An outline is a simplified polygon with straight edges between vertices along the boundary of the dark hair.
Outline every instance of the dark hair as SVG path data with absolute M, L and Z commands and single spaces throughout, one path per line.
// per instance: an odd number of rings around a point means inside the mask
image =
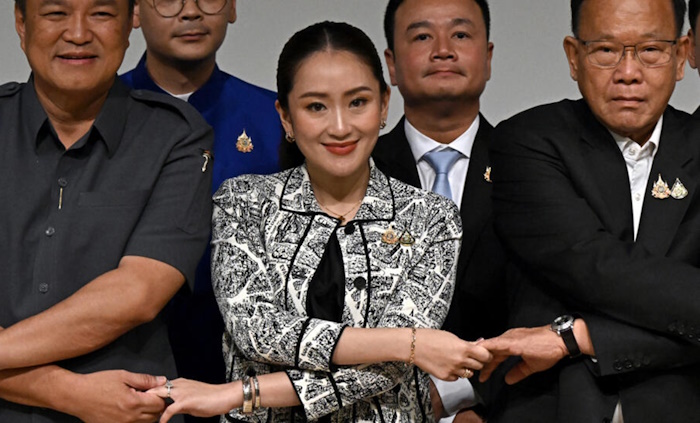
M 676 30 L 676 37 L 680 37 L 682 32 L 686 9 L 685 0 L 669 0 L 672 2 L 675 16 Z M 580 20 L 580 10 L 585 0 L 571 0 L 571 15 L 572 19 L 571 23 L 573 36 L 578 37 Z
M 393 51 L 394 47 L 395 18 L 397 10 L 404 0 L 390 0 L 385 11 L 384 22 L 384 30 L 388 48 Z M 490 12 L 488 4 L 486 0 L 469 0 L 475 2 L 481 10 L 486 29 L 486 35 L 488 41 L 490 38 Z
M 690 26 L 694 33 L 696 32 L 696 23 L 698 16 L 700 12 L 700 0 L 688 0 L 688 12 L 689 22 Z
M 293 88 L 294 81 L 297 71 L 305 59 L 318 52 L 327 51 L 345 51 L 353 54 L 370 68 L 379 85 L 381 94 L 388 90 L 388 86 L 383 76 L 382 64 L 376 49 L 369 37 L 361 30 L 347 23 L 324 21 L 310 26 L 296 33 L 287 41 L 279 57 L 276 76 L 278 100 L 283 109 L 288 110 L 289 104 L 289 95 Z M 304 158 L 296 144 L 282 141 L 280 147 L 280 164 L 283 169 L 297 166 L 304 162 Z
M 26 0 L 15 0 L 15 3 L 18 7 L 23 16 L 26 14 Z M 129 0 L 129 10 L 130 14 L 133 13 L 134 6 L 135 4 L 135 0 Z

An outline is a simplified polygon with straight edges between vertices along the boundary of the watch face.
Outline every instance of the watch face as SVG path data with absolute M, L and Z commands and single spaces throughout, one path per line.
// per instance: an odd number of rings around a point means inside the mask
M 552 324 L 552 330 L 558 332 L 569 329 L 573 326 L 574 318 L 570 315 L 562 315 L 564 316 L 557 317 Z

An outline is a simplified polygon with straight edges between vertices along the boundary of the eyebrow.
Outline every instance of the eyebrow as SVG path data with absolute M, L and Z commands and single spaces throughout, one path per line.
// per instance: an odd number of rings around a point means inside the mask
M 408 32 L 416 29 L 425 28 L 431 28 L 435 26 L 435 24 L 428 21 L 419 21 L 411 23 L 407 26 L 406 32 Z M 475 25 L 473 21 L 469 19 L 465 18 L 455 18 L 450 21 L 450 27 L 454 27 L 462 25 L 470 26 L 474 27 Z
M 365 86 L 361 86 L 350 90 L 343 93 L 344 96 L 348 96 L 360 93 L 360 92 L 373 91 L 370 87 Z M 304 98 L 315 97 L 326 98 L 330 96 L 327 93 L 310 91 L 305 93 L 300 96 L 300 98 Z

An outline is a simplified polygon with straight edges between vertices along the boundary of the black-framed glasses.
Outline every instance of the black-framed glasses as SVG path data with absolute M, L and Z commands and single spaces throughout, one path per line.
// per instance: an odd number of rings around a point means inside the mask
M 627 49 L 633 49 L 635 58 L 644 66 L 648 68 L 660 67 L 669 63 L 672 59 L 674 46 L 677 44 L 677 40 L 653 40 L 641 42 L 634 45 L 625 45 L 617 41 L 597 40 L 589 41 L 578 39 L 586 48 L 586 53 L 589 63 L 600 68 L 614 68 L 618 66 L 624 56 Z
M 153 0 L 153 6 L 157 13 L 163 17 L 168 18 L 174 17 L 180 14 L 184 7 L 187 0 Z M 222 11 L 228 0 L 193 0 L 202 13 L 209 15 L 215 15 Z

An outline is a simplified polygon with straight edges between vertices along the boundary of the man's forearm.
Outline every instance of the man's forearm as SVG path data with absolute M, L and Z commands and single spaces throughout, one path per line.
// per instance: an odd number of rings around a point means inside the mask
M 118 268 L 104 274 L 90 282 L 70 297 L 45 311 L 15 324 L 0 332 L 0 369 L 23 368 L 50 363 L 86 354 L 104 346 L 134 327 L 153 319 L 184 282 L 184 278 L 175 268 L 157 261 L 139 257 L 125 257 Z
M 69 410 L 59 410 L 61 404 L 67 404 L 71 402 L 66 400 L 64 388 L 72 389 L 73 384 L 70 378 L 76 376 L 69 371 L 54 365 L 49 365 L 40 367 L 6 370 L 0 371 L 0 398 L 7 401 L 29 406 L 53 409 L 59 411 L 65 412 Z

